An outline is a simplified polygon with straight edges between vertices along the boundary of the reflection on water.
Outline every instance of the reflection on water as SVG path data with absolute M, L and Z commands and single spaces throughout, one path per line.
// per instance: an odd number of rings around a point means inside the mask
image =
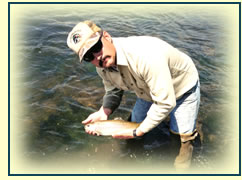
M 224 94 L 229 91 L 228 86 L 230 82 L 223 83 L 227 73 L 231 71 L 226 60 L 226 45 L 222 41 L 227 38 L 221 19 L 212 14 L 205 12 L 195 13 L 188 11 L 182 13 L 171 9 L 165 11 L 161 8 L 153 7 L 143 13 L 144 7 L 137 7 L 138 11 L 133 11 L 128 8 L 112 8 L 99 8 L 87 7 L 82 9 L 80 5 L 74 8 L 57 8 L 53 10 L 26 11 L 19 18 L 21 22 L 19 29 L 21 36 L 16 46 L 18 58 L 15 59 L 16 67 L 21 67 L 14 72 L 14 86 L 21 95 L 21 105 L 27 110 L 18 116 L 24 127 L 24 135 L 20 137 L 26 147 L 23 153 L 25 157 L 37 162 L 54 161 L 58 160 L 76 163 L 83 168 L 78 173 L 107 173 L 111 171 L 115 173 L 130 173 L 134 172 L 141 173 L 164 173 L 172 169 L 171 150 L 169 146 L 169 133 L 166 128 L 167 123 L 161 124 L 159 133 L 155 132 L 151 133 L 149 140 L 126 141 L 103 137 L 96 137 L 85 134 L 81 121 L 101 106 L 104 92 L 101 80 L 97 75 L 95 69 L 91 64 L 85 63 L 80 64 L 77 57 L 66 45 L 67 34 L 77 22 L 88 19 L 92 20 L 99 24 L 113 36 L 149 35 L 161 38 L 190 55 L 198 68 L 201 82 L 201 106 L 198 121 L 198 127 L 204 144 L 195 150 L 193 161 L 193 168 L 208 169 L 213 170 L 216 166 L 216 158 L 222 154 L 232 131 L 225 127 L 227 115 L 233 110 L 228 108 L 229 97 L 225 98 Z M 131 92 L 126 92 L 120 107 L 111 117 L 121 116 L 122 118 L 127 119 L 135 102 L 135 95 Z M 222 140 L 220 137 L 222 133 L 226 135 Z

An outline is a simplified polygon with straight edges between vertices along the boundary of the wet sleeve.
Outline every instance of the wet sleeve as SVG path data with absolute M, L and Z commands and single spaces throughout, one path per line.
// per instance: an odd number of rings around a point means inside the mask
M 115 88 L 109 91 L 106 91 L 106 92 L 103 98 L 103 106 L 104 108 L 108 108 L 112 110 L 113 113 L 119 106 L 122 99 L 123 94 L 123 90 L 122 90 Z
M 117 88 L 113 86 L 109 80 L 107 79 L 103 73 L 100 68 L 97 68 L 97 72 L 100 77 L 102 78 L 105 90 L 105 95 L 103 97 L 103 107 L 106 108 L 113 110 L 111 111 L 113 112 L 118 108 L 122 99 L 123 94 L 123 90 Z

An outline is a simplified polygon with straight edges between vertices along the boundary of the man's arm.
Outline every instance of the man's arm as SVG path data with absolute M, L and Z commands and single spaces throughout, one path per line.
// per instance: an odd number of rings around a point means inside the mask
M 105 75 L 105 73 L 102 68 L 96 68 L 98 75 L 102 78 L 104 86 L 106 92 L 103 98 L 103 107 L 106 108 L 110 109 L 112 112 L 113 113 L 118 107 L 119 106 L 122 99 L 123 94 L 123 90 L 119 89 L 114 86 L 113 85 L 110 81 Z
M 113 89 L 106 92 L 103 98 L 103 107 L 111 110 L 112 111 L 111 113 L 115 111 L 119 106 L 122 99 L 123 94 L 123 90 L 121 90 L 117 88 L 113 88 Z
M 145 82 L 148 86 L 150 90 L 150 94 L 152 98 L 153 103 L 148 112 L 147 111 L 147 116 L 145 119 L 137 129 L 138 133 L 140 131 L 144 133 L 148 132 L 159 124 L 160 124 L 162 120 L 164 120 L 176 105 L 176 101 L 171 74 L 166 57 L 161 56 L 159 57 L 149 57 L 153 59 L 147 60 L 145 60 L 141 63 L 139 63 L 139 67 L 138 69 L 143 78 Z

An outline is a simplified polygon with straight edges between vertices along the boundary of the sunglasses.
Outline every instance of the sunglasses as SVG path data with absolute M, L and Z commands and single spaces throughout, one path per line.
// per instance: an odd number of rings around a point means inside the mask
M 83 60 L 87 62 L 91 62 L 94 58 L 94 57 L 93 53 L 97 53 L 101 51 L 103 46 L 101 39 L 102 36 L 101 36 L 97 43 L 91 48 L 87 51 L 83 57 Z

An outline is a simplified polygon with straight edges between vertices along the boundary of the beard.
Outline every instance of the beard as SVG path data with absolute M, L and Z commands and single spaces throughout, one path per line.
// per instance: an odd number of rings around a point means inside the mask
M 99 66 L 102 67 L 103 67 L 103 62 L 102 58 L 99 62 Z

